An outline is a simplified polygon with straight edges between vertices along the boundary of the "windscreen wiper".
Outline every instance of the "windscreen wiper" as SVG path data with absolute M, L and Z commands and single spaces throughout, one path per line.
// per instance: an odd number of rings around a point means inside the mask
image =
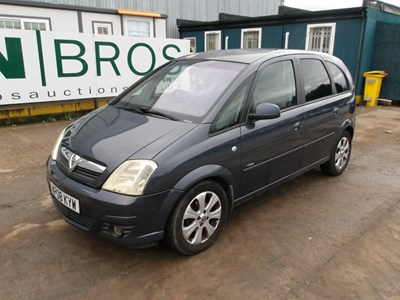
M 135 112 L 139 114 L 143 114 L 142 115 L 146 113 L 144 112 L 139 108 L 137 107 L 132 107 L 120 106 L 116 106 L 114 107 L 129 111 Z
M 115 106 L 118 108 L 125 109 L 123 110 L 131 111 L 135 112 L 139 114 L 149 114 L 162 117 L 165 118 L 176 121 L 179 121 L 179 119 L 175 117 L 161 112 L 153 109 L 149 107 L 129 106 Z
M 140 107 L 139 109 L 142 113 L 149 114 L 150 114 L 163 117 L 171 120 L 178 121 L 179 121 L 179 119 L 175 117 L 168 114 L 163 113 L 159 111 L 153 109 L 149 107 Z

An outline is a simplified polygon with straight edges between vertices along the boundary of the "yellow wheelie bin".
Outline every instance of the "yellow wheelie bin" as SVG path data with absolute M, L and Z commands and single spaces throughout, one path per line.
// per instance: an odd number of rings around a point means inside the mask
M 364 95 L 363 99 L 366 103 L 366 106 L 371 107 L 373 107 L 377 105 L 377 100 L 379 97 L 382 81 L 382 79 L 388 75 L 389 74 L 384 71 L 368 71 L 363 74 L 363 75 L 366 79 L 365 80 L 365 84 Z

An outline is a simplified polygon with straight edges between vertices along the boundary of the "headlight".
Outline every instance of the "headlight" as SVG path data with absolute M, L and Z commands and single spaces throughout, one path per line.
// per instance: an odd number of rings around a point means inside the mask
M 110 176 L 104 184 L 102 188 L 109 191 L 129 195 L 142 195 L 148 181 L 150 177 L 156 169 L 157 165 L 154 161 L 148 160 L 129 160 L 121 164 Z
M 56 160 L 57 158 L 57 156 L 59 148 L 60 145 L 65 132 L 65 128 L 60 134 L 55 143 L 53 146 L 53 149 L 51 155 L 52 160 Z

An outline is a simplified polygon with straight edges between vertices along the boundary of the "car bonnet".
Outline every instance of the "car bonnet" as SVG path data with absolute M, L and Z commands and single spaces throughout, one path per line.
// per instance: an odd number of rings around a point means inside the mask
M 62 144 L 78 155 L 87 159 L 95 161 L 107 166 L 107 171 L 111 172 L 123 162 L 128 159 L 151 159 L 168 146 L 197 126 L 196 124 L 174 121 L 152 116 L 138 114 L 133 112 L 109 106 L 76 120 L 67 129 Z M 134 155 L 140 151 L 140 158 Z

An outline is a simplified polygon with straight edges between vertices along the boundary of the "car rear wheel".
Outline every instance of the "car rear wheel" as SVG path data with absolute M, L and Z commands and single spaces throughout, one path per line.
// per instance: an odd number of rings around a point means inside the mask
M 215 241 L 222 230 L 227 218 L 228 199 L 224 190 L 218 183 L 211 181 L 204 181 L 191 188 L 182 198 L 176 206 L 173 211 L 168 222 L 166 230 L 166 240 L 169 245 L 178 251 L 186 255 L 194 255 L 207 249 Z
M 322 171 L 327 174 L 333 176 L 337 176 L 341 174 L 346 168 L 348 164 L 350 158 L 352 146 L 352 140 L 350 135 L 348 131 L 344 131 L 342 135 L 339 139 L 335 146 L 334 150 L 332 152 L 328 161 L 320 166 Z

